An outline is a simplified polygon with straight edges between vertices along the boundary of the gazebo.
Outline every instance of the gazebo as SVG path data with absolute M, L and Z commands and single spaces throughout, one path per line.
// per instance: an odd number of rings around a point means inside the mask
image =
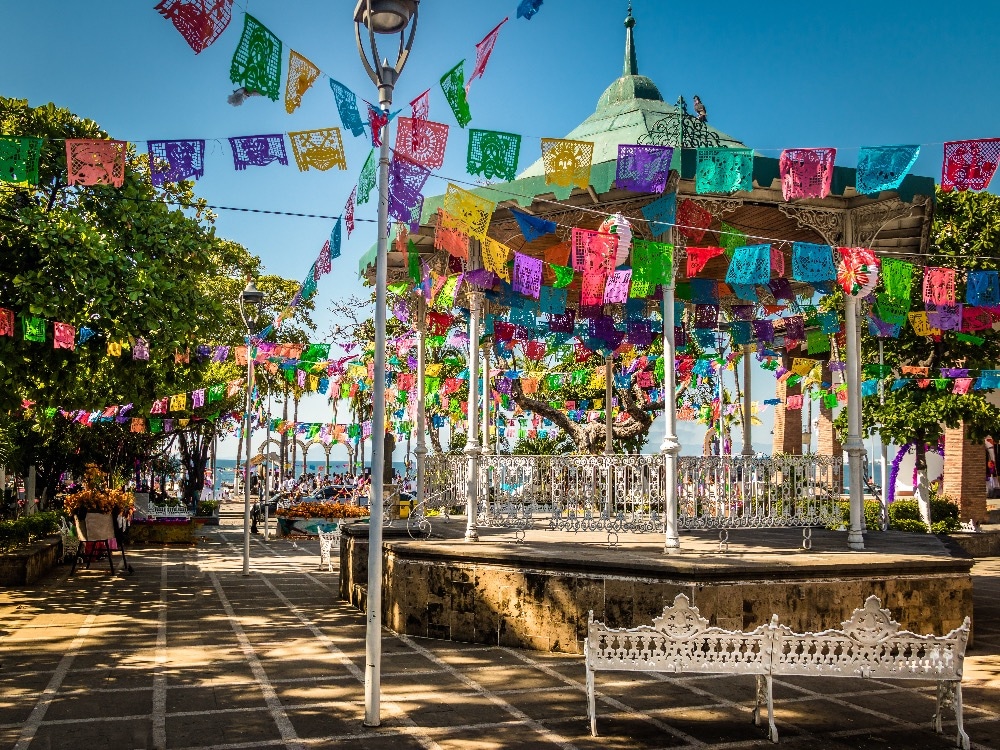
M 726 247 L 728 233 L 770 242 L 774 267 L 791 267 L 792 243 L 871 248 L 879 254 L 917 255 L 926 252 L 933 210 L 934 181 L 910 175 L 894 190 L 869 195 L 857 192 L 855 169 L 835 166 L 827 197 L 784 200 L 778 159 L 753 155 L 752 189 L 726 193 L 699 193 L 696 178 L 699 150 L 745 148 L 741 141 L 709 125 L 704 114 L 689 114 L 684 98 L 668 104 L 653 81 L 639 73 L 634 36 L 635 18 L 628 12 L 623 74 L 600 95 L 595 112 L 564 138 L 594 144 L 587 186 L 552 186 L 541 158 L 511 181 L 474 188 L 471 192 L 495 204 L 487 236 L 538 260 L 569 239 L 570 227 L 595 230 L 609 215 L 620 214 L 630 220 L 634 237 L 655 238 L 643 209 L 671 193 L 684 210 L 659 239 L 673 245 L 672 279 L 662 286 L 662 302 L 650 299 L 648 306 L 661 305 L 664 362 L 675 362 L 675 301 L 690 305 L 686 250 L 699 244 Z M 679 527 L 727 529 L 736 526 L 811 526 L 828 522 L 839 513 L 842 450 L 834 433 L 830 405 L 820 408 L 818 455 L 803 455 L 801 412 L 785 409 L 785 398 L 796 395 L 795 387 L 779 381 L 774 433 L 774 457 L 753 456 L 749 419 L 744 419 L 743 456 L 680 457 L 675 399 L 664 398 L 665 438 L 656 455 L 546 456 L 500 456 L 493 451 L 488 433 L 490 397 L 479 406 L 480 369 L 489 383 L 490 356 L 479 351 L 482 315 L 501 313 L 492 290 L 466 284 L 455 303 L 468 310 L 469 362 L 468 441 L 463 456 L 427 455 L 424 429 L 425 298 L 415 295 L 418 360 L 417 440 L 418 504 L 467 505 L 467 540 L 477 539 L 476 523 L 527 526 L 542 516 L 552 529 L 662 530 L 667 553 L 679 548 Z M 847 443 L 851 513 L 848 543 L 852 549 L 863 549 L 863 464 L 865 451 L 860 432 L 860 324 L 864 321 L 859 300 L 847 296 L 842 340 L 849 432 Z M 634 191 L 615 184 L 619 146 L 625 144 L 673 146 L 670 174 L 664 193 Z M 419 229 L 408 235 L 429 267 L 447 271 L 450 254 L 434 247 L 438 216 L 445 199 L 440 196 L 424 200 Z M 696 277 L 720 282 L 718 306 L 732 321 L 734 308 L 747 305 L 724 283 L 730 259 L 720 254 L 708 260 Z M 558 224 L 558 230 L 527 242 L 511 209 Z M 409 261 L 405 248 L 394 243 L 388 255 L 389 282 L 407 279 Z M 797 351 L 776 320 L 773 347 L 786 367 Z M 750 412 L 751 344 L 743 344 L 744 415 Z M 480 241 L 470 240 L 466 271 L 484 268 Z M 374 276 L 374 248 L 360 260 L 360 274 Z M 674 368 L 665 367 L 664 393 L 676 392 Z M 775 290 L 761 287 L 759 299 L 774 302 Z M 579 299 L 579 281 L 569 288 L 569 302 Z M 839 377 L 824 368 L 824 380 Z M 485 428 L 479 437 L 480 407 Z

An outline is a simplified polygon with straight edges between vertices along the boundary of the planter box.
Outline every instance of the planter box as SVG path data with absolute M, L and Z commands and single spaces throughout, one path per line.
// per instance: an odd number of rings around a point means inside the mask
M 51 536 L 44 540 L 8 553 L 0 553 L 0 587 L 31 585 L 53 568 L 62 557 L 62 539 L 58 536 Z
M 193 523 L 203 526 L 219 526 L 219 515 L 214 515 L 212 516 L 196 516 L 192 517 Z

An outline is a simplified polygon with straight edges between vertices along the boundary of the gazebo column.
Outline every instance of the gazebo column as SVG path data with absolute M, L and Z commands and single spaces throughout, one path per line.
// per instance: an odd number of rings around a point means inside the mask
M 674 309 L 675 299 L 674 262 L 671 262 L 669 282 L 662 287 L 663 299 L 664 415 L 664 437 L 659 450 L 664 456 L 665 553 L 670 554 L 680 552 L 680 543 L 678 529 L 678 455 L 681 449 L 676 433 L 675 341 L 674 337 L 675 321 Z
M 489 508 L 492 498 L 492 483 L 493 479 L 491 465 L 487 457 L 491 454 L 490 413 L 492 391 L 490 383 L 490 362 L 491 356 L 490 345 L 488 344 L 482 347 L 483 355 L 482 402 L 482 433 L 480 451 L 484 461 L 484 481 L 482 489 L 484 495 L 483 499 L 485 506 Z
M 860 340 L 858 327 L 859 299 L 845 294 L 846 336 L 847 340 L 846 365 L 848 396 L 848 435 L 844 446 L 849 458 L 850 529 L 848 536 L 848 548 L 859 550 L 864 549 L 864 538 L 862 528 L 864 494 L 863 465 L 866 453 L 862 437 L 861 390 Z
M 752 404 L 751 393 L 752 364 L 751 359 L 751 345 L 744 345 L 743 358 L 743 415 L 742 436 L 743 440 L 742 455 L 745 459 L 754 456 L 754 451 L 752 446 L 751 431 L 752 426 L 751 411 Z
M 482 292 L 469 292 L 468 355 L 469 378 L 467 410 L 467 440 L 464 452 L 468 459 L 467 492 L 467 526 L 465 536 L 465 541 L 478 541 L 479 537 L 476 528 L 476 521 L 478 510 L 479 473 L 481 458 L 479 443 L 478 426 L 479 407 L 478 402 L 479 380 L 479 367 L 480 309 L 483 296 Z
M 416 386 L 417 392 L 416 421 L 416 446 L 414 452 L 416 459 L 417 492 L 416 507 L 423 508 L 422 504 L 425 499 L 425 460 L 428 452 L 426 442 L 425 383 L 426 339 L 426 302 L 421 292 L 416 292 L 416 317 L 417 361 Z
M 605 448 L 604 453 L 607 458 L 606 465 L 605 513 L 609 521 L 613 516 L 615 502 L 614 498 L 615 478 L 615 472 L 613 463 L 610 458 L 614 454 L 613 437 L 613 409 L 612 405 L 613 393 L 613 353 L 609 353 L 605 358 Z

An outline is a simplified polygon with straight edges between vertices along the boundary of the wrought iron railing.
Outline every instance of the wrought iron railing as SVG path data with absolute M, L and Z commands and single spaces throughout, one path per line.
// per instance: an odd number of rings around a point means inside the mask
M 552 530 L 568 531 L 651 532 L 664 530 L 666 471 L 664 455 L 620 455 L 484 456 L 479 459 L 477 524 L 484 526 L 523 529 L 540 524 Z M 758 457 L 682 457 L 678 459 L 678 518 L 681 528 L 801 527 L 822 526 L 840 519 L 839 499 L 842 488 L 842 461 L 837 457 L 811 455 Z M 434 508 L 445 511 L 466 505 L 469 458 L 463 455 L 436 454 L 428 456 L 425 463 L 425 502 L 418 515 Z

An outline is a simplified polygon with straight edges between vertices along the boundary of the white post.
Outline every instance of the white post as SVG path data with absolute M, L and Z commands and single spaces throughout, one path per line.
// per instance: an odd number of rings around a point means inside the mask
M 888 495 L 889 489 L 888 446 L 881 432 L 879 436 L 880 440 L 881 460 L 880 471 L 881 477 L 882 531 L 888 530 Z M 885 393 L 884 386 L 884 381 L 880 372 L 879 385 L 879 389 L 880 403 L 884 404 Z M 879 338 L 879 362 L 880 366 L 884 365 L 883 339 Z
M 267 542 L 269 537 L 269 499 L 271 495 L 270 479 L 271 471 L 271 466 L 269 456 L 271 433 L 271 393 L 268 396 L 268 407 L 266 431 L 266 441 L 262 453 L 264 457 L 263 465 L 265 470 L 263 485 L 264 532 L 263 533 L 264 541 Z
M 467 523 L 465 541 L 478 541 L 479 537 L 476 525 L 479 504 L 478 500 L 480 455 L 478 429 L 479 351 L 479 318 L 482 293 L 477 291 L 468 293 L 470 305 L 468 331 L 469 342 L 468 347 L 468 361 L 469 379 L 467 413 L 468 422 L 467 431 L 467 441 L 464 452 L 468 459 L 467 494 Z
M 847 343 L 846 369 L 848 392 L 848 435 L 844 447 L 849 457 L 850 526 L 848 537 L 848 547 L 857 550 L 864 549 L 864 538 L 862 528 L 864 489 L 863 476 L 863 464 L 866 452 L 861 436 L 860 349 L 860 342 L 858 326 L 858 299 L 846 294 L 845 299 L 846 333 Z
M 383 484 L 385 418 L 385 357 L 387 258 L 389 143 L 388 117 L 382 128 L 379 167 L 379 194 L 377 236 L 376 281 L 376 298 L 374 318 L 375 342 L 372 405 L 372 460 L 369 535 L 369 550 L 366 616 L 365 726 L 373 727 L 380 726 L 382 563 Z M 383 114 L 388 115 L 388 103 L 382 106 Z
M 244 426 L 244 436 L 245 446 L 243 479 L 244 513 L 243 566 L 242 573 L 245 577 L 250 575 L 250 530 L 251 526 L 250 477 L 251 439 L 252 435 L 251 424 L 251 401 L 253 377 L 254 356 L 250 327 L 247 331 L 247 373 Z
M 612 406 L 613 390 L 613 353 L 605 356 L 605 448 L 604 453 L 607 458 L 614 454 L 613 439 L 613 410 Z M 615 499 L 614 495 L 615 481 L 614 463 L 609 458 L 606 463 L 605 516 L 610 520 L 614 516 Z
M 417 290 L 416 296 L 417 374 L 416 382 L 417 394 L 416 425 L 416 446 L 414 452 L 416 459 L 417 496 L 416 501 L 416 507 L 422 507 L 425 497 L 425 461 L 427 453 L 426 434 L 425 393 L 426 321 L 426 302 L 421 292 Z
M 751 390 L 752 366 L 750 345 L 744 345 L 743 360 L 743 423 L 742 427 L 743 439 L 742 457 L 751 458 L 754 454 L 752 443 L 752 426 L 751 411 L 752 407 Z M 744 466 L 745 471 L 749 468 Z
M 664 404 L 664 437 L 659 449 L 664 457 L 665 479 L 664 495 L 665 511 L 665 554 L 672 554 L 680 551 L 680 542 L 678 528 L 678 456 L 681 447 L 676 434 L 675 344 L 674 338 L 675 318 L 674 310 L 675 298 L 674 268 L 677 262 L 672 262 L 669 271 L 669 282 L 663 286 L 663 310 Z
M 491 451 L 491 430 L 490 413 L 492 390 L 490 383 L 491 372 L 490 351 L 489 345 L 485 345 L 483 349 L 483 391 L 482 396 L 483 400 L 482 421 L 482 440 L 481 447 L 483 455 L 488 455 Z

